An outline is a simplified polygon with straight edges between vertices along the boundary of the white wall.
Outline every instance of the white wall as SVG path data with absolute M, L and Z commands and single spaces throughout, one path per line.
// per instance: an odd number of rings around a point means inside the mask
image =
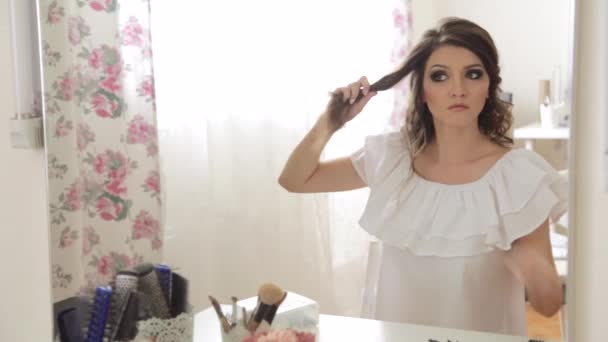
M 44 166 L 44 154 L 42 150 L 17 150 L 10 147 L 8 118 L 14 109 L 13 99 L 9 17 L 9 0 L 0 0 L 0 166 L 0 232 L 0 261 L 3 265 L 0 271 L 0 292 L 2 296 L 2 303 L 0 307 L 0 341 L 39 342 L 50 341 L 52 328 L 49 263 L 48 232 L 46 216 L 46 176 Z
M 608 203 L 604 173 L 605 158 L 602 147 L 608 139 L 608 109 L 606 103 L 606 96 L 608 89 L 606 85 L 607 71 L 606 66 L 608 62 L 606 50 L 607 28 L 607 9 L 605 0 L 579 0 L 579 11 L 578 54 L 575 111 L 576 115 L 574 132 L 576 141 L 574 159 L 576 163 L 575 170 L 575 192 L 573 200 L 576 207 L 574 218 L 575 233 L 575 328 L 575 342 L 596 341 L 606 341 L 608 337 L 608 325 L 606 319 L 608 315 Z

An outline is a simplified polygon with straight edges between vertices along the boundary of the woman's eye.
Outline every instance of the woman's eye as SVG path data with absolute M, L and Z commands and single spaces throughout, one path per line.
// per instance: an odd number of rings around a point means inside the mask
M 483 71 L 479 70 L 471 70 L 467 72 L 467 77 L 474 80 L 479 79 L 483 76 Z
M 432 72 L 430 76 L 431 80 L 435 82 L 439 82 L 443 81 L 447 79 L 447 74 L 443 72 Z

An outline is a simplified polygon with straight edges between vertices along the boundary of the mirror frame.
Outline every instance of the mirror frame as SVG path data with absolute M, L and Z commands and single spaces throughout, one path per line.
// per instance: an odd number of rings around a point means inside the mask
M 575 158 L 575 136 L 576 116 L 574 112 L 577 101 L 577 80 L 578 82 L 577 70 L 579 41 L 580 7 L 580 1 L 576 0 L 571 0 L 570 5 L 570 35 L 568 38 L 568 43 L 571 47 L 570 51 L 568 68 L 569 76 L 567 81 L 571 88 L 568 97 L 570 104 L 570 126 L 569 124 L 570 138 L 568 141 L 568 194 L 569 198 L 568 203 L 568 250 L 567 267 L 568 273 L 566 279 L 566 296 L 565 300 L 566 310 L 565 326 L 561 329 L 566 332 L 566 336 L 561 336 L 561 339 L 566 342 L 571 342 L 575 341 L 576 318 L 574 300 L 575 302 L 575 253 L 573 253 L 576 240 L 575 215 L 573 214 L 576 209 L 573 199 L 575 192 L 575 179 L 574 175 L 576 171 Z

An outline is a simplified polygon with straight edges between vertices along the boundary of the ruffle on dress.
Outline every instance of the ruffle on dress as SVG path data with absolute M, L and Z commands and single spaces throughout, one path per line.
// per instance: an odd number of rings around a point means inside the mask
M 499 249 L 508 250 L 514 241 L 534 231 L 548 218 L 556 222 L 568 209 L 568 189 L 567 180 L 561 176 L 540 156 L 533 151 L 522 149 L 512 149 L 502 157 L 479 179 L 470 183 L 451 185 L 429 181 L 412 172 L 409 154 L 399 131 L 367 137 L 363 148 L 355 152 L 351 157 L 354 167 L 370 188 L 368 202 L 359 222 L 362 228 L 385 243 L 409 250 L 416 255 L 449 257 L 458 256 L 471 256 Z

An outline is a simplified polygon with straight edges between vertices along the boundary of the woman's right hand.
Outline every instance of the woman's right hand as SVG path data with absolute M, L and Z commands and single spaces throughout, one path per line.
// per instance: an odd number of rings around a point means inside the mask
M 330 127 L 334 130 L 341 128 L 345 123 L 351 120 L 361 112 L 371 98 L 378 93 L 374 91 L 370 91 L 370 85 L 366 77 L 362 76 L 359 80 L 344 87 L 337 88 L 332 94 L 332 97 L 328 104 L 324 116 L 330 121 Z

